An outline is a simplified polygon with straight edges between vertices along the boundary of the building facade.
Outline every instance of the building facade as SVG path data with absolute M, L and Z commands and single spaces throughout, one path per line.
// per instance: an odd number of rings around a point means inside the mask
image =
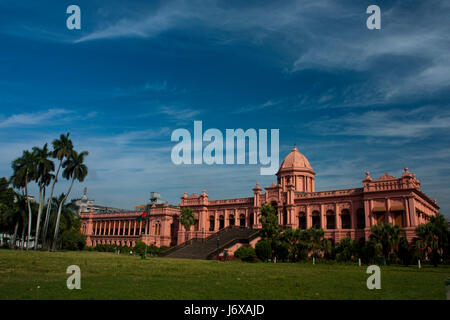
M 408 240 L 412 239 L 417 225 L 428 222 L 432 216 L 437 214 L 439 209 L 436 200 L 432 200 L 420 190 L 420 181 L 406 167 L 401 177 L 394 177 L 387 173 L 375 180 L 367 172 L 360 188 L 324 191 L 315 191 L 315 173 L 306 157 L 294 147 L 283 161 L 276 175 L 277 182 L 262 189 L 257 182 L 253 190 L 253 197 L 218 200 L 210 200 L 205 190 L 200 195 L 184 193 L 178 206 L 172 206 L 167 203 L 138 206 L 138 211 L 114 213 L 98 213 L 94 210 L 81 213 L 83 233 L 87 236 L 87 245 L 106 244 L 128 245 L 133 246 L 136 241 L 141 241 L 158 246 L 174 246 L 193 238 L 205 238 L 229 226 L 237 226 L 257 229 L 262 227 L 258 218 L 261 205 L 270 204 L 277 209 L 278 223 L 283 227 L 307 229 L 313 227 L 319 227 L 325 230 L 325 237 L 337 242 L 346 237 L 350 237 L 354 239 L 369 238 L 371 226 L 379 223 L 389 222 L 402 228 Z M 191 207 L 194 211 L 195 225 L 187 232 L 179 222 L 180 213 L 183 207 Z M 140 222 L 136 220 L 145 209 L 149 211 L 149 219 Z

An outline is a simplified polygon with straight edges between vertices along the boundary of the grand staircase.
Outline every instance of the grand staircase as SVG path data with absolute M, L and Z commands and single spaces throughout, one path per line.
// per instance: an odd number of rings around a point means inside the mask
M 237 243 L 247 243 L 257 237 L 260 230 L 240 227 L 230 226 L 216 233 L 205 239 L 196 239 L 190 240 L 182 244 L 160 254 L 160 256 L 173 258 L 196 259 L 201 259 L 205 260 L 214 258 L 217 254 L 217 250 L 220 252 Z

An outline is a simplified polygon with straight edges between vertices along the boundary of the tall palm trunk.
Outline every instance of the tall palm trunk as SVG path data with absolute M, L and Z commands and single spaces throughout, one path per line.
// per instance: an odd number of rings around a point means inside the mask
M 58 208 L 57 218 L 56 223 L 54 237 L 52 247 L 52 251 L 56 251 L 57 244 L 57 240 L 59 229 L 60 215 L 61 217 L 62 208 L 71 191 L 72 187 L 74 183 L 75 178 L 72 178 L 72 180 L 71 184 L 67 193 L 61 201 Z
M 42 244 L 46 243 L 47 232 L 48 230 L 49 218 L 52 205 L 52 202 L 55 185 L 57 181 L 58 177 L 63 161 L 61 160 L 59 165 L 54 179 L 52 185 L 50 194 L 48 200 L 44 225 L 43 230 L 42 240 Z
M 25 224 L 24 222 L 22 228 L 21 243 L 21 250 L 24 250 L 24 246 L 25 240 L 24 242 L 25 228 Z
M 13 249 L 15 248 L 15 244 L 18 230 L 19 225 L 19 221 L 17 221 L 15 225 L 14 232 L 13 236 L 11 241 L 10 248 Z
M 26 250 L 30 249 L 29 248 L 29 242 L 31 234 L 32 216 L 31 207 L 28 194 L 28 176 L 26 176 L 25 187 L 26 192 L 26 196 L 28 211 L 28 230 L 27 241 Z
M 37 219 L 36 226 L 35 241 L 34 246 L 34 250 L 36 251 L 38 246 L 39 232 L 40 226 L 41 214 L 43 209 L 43 205 L 45 196 L 45 187 L 40 186 L 39 199 L 39 206 Z

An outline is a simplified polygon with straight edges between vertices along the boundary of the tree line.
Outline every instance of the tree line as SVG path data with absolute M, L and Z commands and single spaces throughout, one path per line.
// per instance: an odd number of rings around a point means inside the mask
M 77 209 L 72 203 L 65 204 L 75 181 L 83 182 L 88 173 L 88 168 L 84 163 L 87 151 L 77 152 L 74 147 L 69 133 L 63 134 L 52 142 L 52 150 L 46 142 L 42 148 L 34 147 L 30 150 L 23 151 L 22 156 L 14 160 L 11 165 L 13 173 L 9 179 L 0 178 L 0 232 L 11 234 L 10 247 L 14 248 L 20 227 L 22 231 L 21 248 L 29 249 L 29 242 L 34 232 L 34 250 L 38 249 L 40 242 L 42 248 L 54 251 L 59 247 L 75 249 L 83 246 L 83 237 L 80 232 L 81 223 L 76 215 Z M 55 186 L 59 180 L 60 176 L 70 182 L 68 190 L 58 197 L 54 197 Z M 39 190 L 39 198 L 37 202 L 32 201 L 28 190 L 33 182 Z M 52 238 L 49 232 L 51 226 L 54 230 Z
M 395 226 L 390 223 L 378 224 L 371 227 L 371 234 L 367 242 L 365 239 L 356 240 L 346 237 L 338 243 L 324 237 L 325 233 L 322 228 L 312 228 L 307 230 L 295 229 L 283 229 L 279 226 L 275 208 L 270 205 L 263 205 L 261 209 L 260 221 L 262 225 L 261 240 L 255 245 L 255 253 L 258 258 L 263 261 L 273 260 L 294 262 L 314 258 L 320 260 L 335 260 L 340 262 L 357 261 L 361 259 L 362 263 L 373 264 L 402 264 L 406 265 L 417 263 L 417 260 L 428 261 L 436 266 L 440 263 L 450 263 L 450 235 L 448 223 L 443 215 L 439 214 L 431 218 L 429 223 L 418 225 L 415 230 L 416 236 L 411 243 L 402 234 L 403 230 L 399 226 Z M 246 254 L 252 256 L 248 249 L 244 249 L 238 255 Z

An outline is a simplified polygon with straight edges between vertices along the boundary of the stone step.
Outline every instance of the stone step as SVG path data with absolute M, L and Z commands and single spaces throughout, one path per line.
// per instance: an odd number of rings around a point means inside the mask
M 248 228 L 236 227 L 232 227 L 220 231 L 206 239 L 196 239 L 192 241 L 192 244 L 188 244 L 177 249 L 164 256 L 167 257 L 174 258 L 197 259 L 207 259 L 209 254 L 217 248 L 217 240 L 219 237 L 219 247 L 221 247 L 232 241 L 237 240 L 244 241 L 259 231 L 257 230 Z

